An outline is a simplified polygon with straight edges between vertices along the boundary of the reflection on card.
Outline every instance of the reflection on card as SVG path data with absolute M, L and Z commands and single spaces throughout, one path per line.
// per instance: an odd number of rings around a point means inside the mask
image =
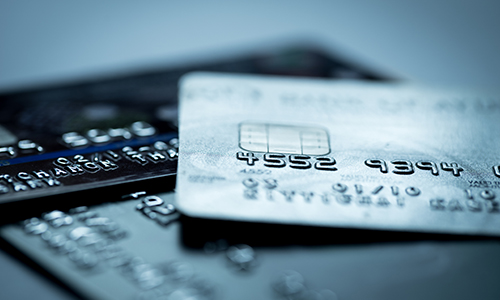
M 187 76 L 181 81 L 180 110 L 180 149 L 177 181 L 178 205 L 185 214 L 195 217 L 290 224 L 468 234 L 500 235 L 500 163 L 498 159 L 499 140 L 494 138 L 500 130 L 500 94 L 463 91 L 447 91 L 394 83 L 369 83 L 357 81 L 336 81 L 196 73 Z M 240 94 L 210 93 L 216 91 L 253 90 L 252 94 Z

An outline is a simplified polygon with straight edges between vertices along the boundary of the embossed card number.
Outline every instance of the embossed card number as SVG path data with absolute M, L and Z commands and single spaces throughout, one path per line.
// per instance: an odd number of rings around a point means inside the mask
M 393 173 L 403 175 L 409 175 L 414 174 L 415 170 L 411 161 L 403 160 L 394 160 L 390 162 L 394 168 L 392 171 Z M 429 161 L 419 161 L 415 163 L 416 167 L 422 170 L 426 170 L 431 172 L 431 174 L 435 176 L 439 175 L 439 169 L 436 163 Z M 379 169 L 383 173 L 388 173 L 388 167 L 387 163 L 383 160 L 377 159 L 369 159 L 365 161 L 365 165 L 369 167 Z M 464 169 L 454 162 L 449 163 L 447 162 L 441 162 L 440 166 L 443 171 L 447 171 L 452 173 L 456 177 L 460 176 L 460 172 L 464 171 Z M 492 168 L 495 170 L 495 167 Z
M 336 171 L 338 169 L 334 166 L 336 162 L 334 158 L 330 157 L 317 157 L 313 158 L 307 155 L 286 155 L 278 153 L 266 153 L 262 156 L 263 164 L 264 166 L 274 168 L 282 168 L 288 166 L 295 169 L 309 169 L 313 167 L 318 170 L 332 171 Z M 239 160 L 246 161 L 248 166 L 254 166 L 256 161 L 261 161 L 254 153 L 237 152 L 236 157 Z
M 500 96 L 491 93 L 485 94 L 439 90 L 410 85 L 302 80 L 267 77 L 199 73 L 186 76 L 181 83 L 180 138 L 182 145 L 179 159 L 176 190 L 179 210 L 192 217 L 213 218 L 272 223 L 447 233 L 500 235 L 500 173 L 500 163 L 496 149 L 500 149 L 500 140 L 490 138 L 500 132 Z M 210 88 L 232 90 L 244 87 L 251 88 L 258 96 L 246 101 L 221 96 L 209 98 L 190 92 Z M 443 109 L 442 103 L 462 103 L 463 109 Z M 194 178 L 217 178 L 217 180 L 194 180 Z

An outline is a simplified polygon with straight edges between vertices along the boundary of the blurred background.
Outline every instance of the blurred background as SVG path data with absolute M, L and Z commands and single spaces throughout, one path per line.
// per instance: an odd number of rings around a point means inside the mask
M 151 1 L 147 3 L 116 1 L 17 1 L 1 0 L 0 5 L 0 91 L 31 85 L 38 85 L 103 74 L 113 74 L 124 71 L 182 64 L 189 61 L 218 57 L 287 41 L 301 40 L 312 41 L 380 70 L 416 81 L 455 85 L 496 86 L 500 77 L 500 37 L 498 33 L 500 6 L 498 1 L 465 1 L 461 0 L 439 1 L 333 1 L 260 1 Z
M 353 61 L 394 77 L 422 83 L 485 88 L 498 88 L 500 81 L 500 1 L 438 1 L 434 0 L 404 1 L 316 1 L 261 1 L 149 1 L 145 2 L 105 1 L 18 1 L 0 0 L 0 92 L 116 75 L 125 72 L 172 67 L 236 55 L 293 42 L 309 43 L 321 46 L 326 52 L 338 53 Z M 72 299 L 71 295 L 5 253 L 0 252 L 0 299 L 7 295 L 10 299 Z

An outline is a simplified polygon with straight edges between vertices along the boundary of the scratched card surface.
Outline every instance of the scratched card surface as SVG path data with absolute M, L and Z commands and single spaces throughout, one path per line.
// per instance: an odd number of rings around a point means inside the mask
M 180 147 L 177 186 L 178 205 L 185 214 L 195 217 L 291 224 L 468 234 L 500 235 L 500 162 L 498 133 L 500 129 L 500 98 L 498 93 L 478 93 L 463 91 L 446 91 L 400 84 L 280 78 L 274 77 L 193 73 L 181 80 L 180 111 Z

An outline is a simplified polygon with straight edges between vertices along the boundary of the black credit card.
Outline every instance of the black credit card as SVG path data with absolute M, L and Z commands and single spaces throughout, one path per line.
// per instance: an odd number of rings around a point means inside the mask
M 89 198 L 99 202 L 107 200 L 103 188 L 116 188 L 122 193 L 137 190 L 137 186 L 149 185 L 148 189 L 173 187 L 175 183 L 174 176 L 176 172 L 178 142 L 177 135 L 177 80 L 187 72 L 199 70 L 256 74 L 270 74 L 313 77 L 356 78 L 371 80 L 385 79 L 384 77 L 336 58 L 329 57 L 315 48 L 299 47 L 286 47 L 278 51 L 255 53 L 234 59 L 175 69 L 128 75 L 116 78 L 83 82 L 27 91 L 16 92 L 0 95 L 0 202 L 4 207 L 22 202 L 24 211 L 35 212 L 37 208 L 45 210 L 50 209 L 50 203 L 67 204 L 68 207 L 89 202 Z M 8 215 L 12 217 L 12 210 L 3 209 Z M 102 192 L 96 194 L 96 189 Z
M 109 202 L 88 207 L 79 207 L 64 211 L 51 211 L 20 222 L 0 227 L 0 236 L 67 286 L 79 297 L 87 299 L 171 300 L 175 299 L 224 300 L 286 300 L 407 299 L 500 299 L 500 290 L 497 284 L 500 272 L 500 242 L 491 239 L 473 240 L 469 237 L 451 236 L 447 237 L 406 233 L 311 227 L 192 219 L 179 215 L 175 208 L 175 194 L 170 192 L 151 195 L 135 195 L 126 200 Z M 121 196 L 117 195 L 109 200 L 120 200 Z

